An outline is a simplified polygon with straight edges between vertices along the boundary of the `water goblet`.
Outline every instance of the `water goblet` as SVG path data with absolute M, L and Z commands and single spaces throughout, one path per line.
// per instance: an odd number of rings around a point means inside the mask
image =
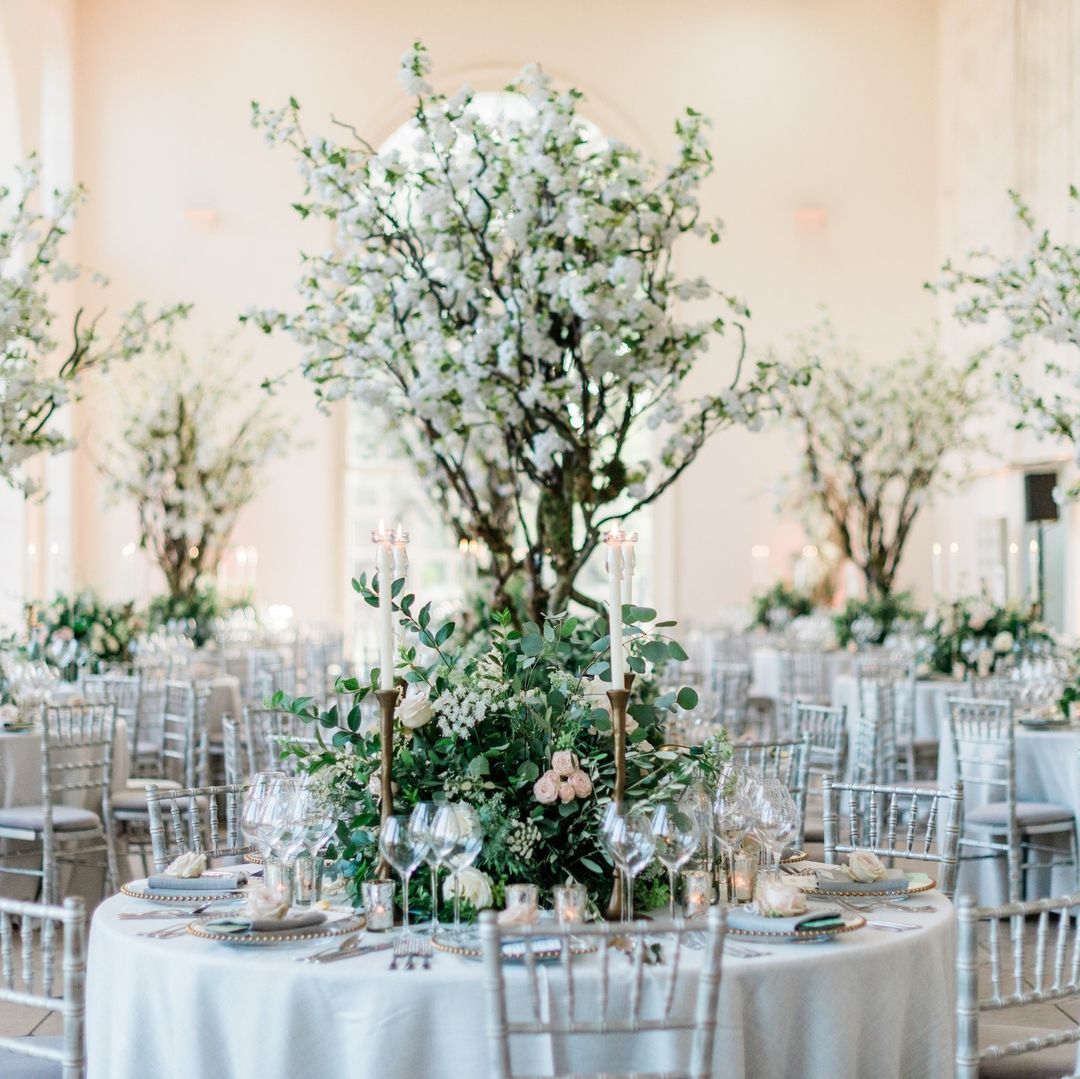
M 653 812 L 650 823 L 655 841 L 656 858 L 667 868 L 669 883 L 669 917 L 675 918 L 675 893 L 677 873 L 696 851 L 701 841 L 701 831 L 696 816 L 672 804 L 660 804 Z
M 623 812 L 613 812 L 606 818 L 603 836 L 609 852 L 623 878 L 626 894 L 624 921 L 633 921 L 633 888 L 636 877 L 648 864 L 654 855 L 656 844 L 648 815 L 638 807 L 629 807 Z
M 410 829 L 408 816 L 396 815 L 386 819 L 380 828 L 379 841 L 380 853 L 398 873 L 402 881 L 403 934 L 409 936 L 409 881 L 413 873 L 423 860 L 426 852 L 426 843 L 416 832 Z
M 439 807 L 432 822 L 430 832 L 433 842 L 450 851 L 443 860 L 448 862 L 451 868 L 454 903 L 453 933 L 458 936 L 461 932 L 460 909 L 460 871 L 473 864 L 481 851 L 483 843 L 483 830 L 478 815 L 474 808 L 462 802 Z

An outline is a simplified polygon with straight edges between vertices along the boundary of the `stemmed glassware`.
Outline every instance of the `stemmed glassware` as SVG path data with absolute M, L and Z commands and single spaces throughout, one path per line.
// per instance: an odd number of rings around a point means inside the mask
M 729 876 L 732 868 L 734 851 L 745 839 L 753 827 L 753 811 L 736 772 L 729 769 L 721 773 L 714 801 L 714 825 L 717 841 L 723 852 L 726 870 Z
M 605 816 L 602 828 L 602 834 L 610 854 L 622 876 L 626 898 L 624 921 L 633 921 L 633 888 L 636 877 L 650 862 L 655 852 L 656 842 L 648 815 L 640 807 L 627 807 L 620 813 L 613 803 L 613 807 Z
M 438 871 L 454 851 L 455 840 L 445 835 L 435 836 L 432 826 L 439 811 L 439 806 L 431 802 L 421 802 L 415 806 L 410 816 L 410 827 L 426 844 L 425 860 L 430 869 L 431 879 L 431 918 L 429 926 L 424 929 L 434 935 L 438 930 Z
M 776 777 L 764 781 L 754 798 L 753 805 L 756 830 L 762 839 L 767 853 L 770 869 L 778 875 L 784 844 L 797 834 L 800 822 L 798 812 L 784 784 Z
M 282 771 L 263 771 L 255 774 L 245 795 L 240 824 L 245 837 L 258 849 L 264 860 L 268 860 L 270 848 L 269 840 L 272 830 L 269 810 L 278 783 L 286 778 Z
M 669 883 L 669 917 L 675 918 L 675 887 L 677 871 L 693 856 L 701 841 L 701 832 L 696 817 L 678 806 L 671 804 L 660 804 L 653 812 L 650 823 L 655 842 L 656 856 L 668 871 Z
M 472 864 L 480 854 L 483 843 L 483 832 L 479 817 L 474 808 L 466 804 L 458 803 L 439 807 L 432 821 L 430 831 L 430 842 L 447 852 L 442 859 L 450 864 L 453 882 L 454 908 L 453 932 L 456 936 L 461 932 L 460 909 L 460 871 Z
M 403 934 L 409 935 L 409 881 L 413 873 L 423 860 L 427 849 L 427 843 L 417 832 L 410 828 L 409 818 L 403 815 L 395 815 L 386 819 L 382 824 L 379 835 L 379 848 L 382 855 L 402 878 Z

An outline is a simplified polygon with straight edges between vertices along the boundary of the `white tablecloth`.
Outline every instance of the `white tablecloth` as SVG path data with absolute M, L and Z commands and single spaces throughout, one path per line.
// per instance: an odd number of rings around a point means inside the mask
M 752 692 L 757 696 L 769 698 L 775 700 L 779 699 L 781 682 L 780 667 L 780 651 L 773 647 L 760 647 L 751 652 Z M 850 654 L 844 651 L 835 650 L 823 653 L 822 659 L 823 673 L 823 687 L 830 687 L 839 676 L 851 673 L 852 659 Z
M 87 1023 L 90 1079 L 412 1079 L 483 1079 L 488 1073 L 482 964 L 436 952 L 431 971 L 389 972 L 386 952 L 322 966 L 294 962 L 313 945 L 265 951 L 186 938 L 157 941 L 135 935 L 148 923 L 118 921 L 118 912 L 147 908 L 138 901 L 115 896 L 95 913 L 90 939 Z M 866 929 L 825 944 L 770 946 L 762 959 L 724 956 L 715 1073 L 725 1079 L 824 1079 L 942 1079 L 952 1074 L 955 947 L 952 906 L 933 892 L 938 914 L 911 915 L 889 910 L 888 920 L 910 920 L 923 928 L 897 934 Z M 545 1042 L 525 1064 L 542 1071 L 550 1058 Z M 657 1067 L 648 1050 L 639 1049 L 632 1063 L 638 1070 Z M 524 986 L 522 970 L 509 971 L 510 983 Z M 677 1006 L 690 1010 L 694 1003 L 686 993 Z M 547 969 L 545 976 L 561 984 L 561 975 Z M 692 967 L 700 953 L 689 952 L 686 962 Z
M 1075 816 L 1080 816 L 1080 730 L 1047 731 L 1029 730 L 1018 726 L 1015 735 L 1018 800 L 1054 803 L 1071 808 Z M 997 905 L 1007 902 L 1007 867 L 1004 858 L 995 860 L 961 862 L 957 891 L 974 893 L 980 905 Z M 1029 874 L 1027 899 L 1070 894 L 1077 891 L 1076 871 L 1069 868 L 1057 869 Z M 947 787 L 956 780 L 955 758 L 946 723 L 942 728 L 938 775 L 939 786 Z M 989 788 L 969 783 L 965 789 L 965 809 L 985 804 L 992 793 Z M 1040 844 L 1049 845 L 1049 837 L 1041 837 Z M 1060 844 L 1063 854 L 1066 845 Z

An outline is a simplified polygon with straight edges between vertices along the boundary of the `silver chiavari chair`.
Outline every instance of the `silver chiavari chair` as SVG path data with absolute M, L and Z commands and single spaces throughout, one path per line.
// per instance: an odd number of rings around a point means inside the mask
M 42 766 L 42 803 L 35 805 L 0 808 L 0 839 L 15 839 L 35 844 L 35 849 L 0 854 L 0 873 L 36 876 L 42 879 L 42 897 L 47 903 L 59 900 L 59 865 L 70 863 L 104 865 L 106 890 L 116 890 L 118 876 L 111 810 L 112 759 L 115 734 L 115 709 L 110 705 L 69 705 L 43 707 L 41 716 Z M 40 856 L 40 867 L 4 865 L 8 857 Z M 85 861 L 87 855 L 105 854 L 105 863 Z
M 274 709 L 247 707 L 244 713 L 244 738 L 247 747 L 249 767 L 253 773 L 260 771 L 279 769 L 290 770 L 290 765 L 296 760 L 283 753 L 289 745 L 299 746 L 309 750 L 322 748 L 312 725 L 289 713 Z
M 1011 701 L 973 698 L 949 697 L 947 701 L 951 738 L 957 775 L 971 802 L 971 790 L 981 788 L 988 792 L 985 802 L 966 811 L 961 839 L 961 860 L 1006 859 L 1009 901 L 1016 902 L 1023 897 L 1024 876 L 1031 870 L 1073 867 L 1080 889 L 1077 825 L 1073 811 L 1069 806 L 1019 800 L 1016 781 L 1015 734 Z M 1045 845 L 1037 840 L 1053 835 L 1066 837 L 1069 853 L 1063 857 L 1061 849 Z
M 917 787 L 835 782 L 831 775 L 822 776 L 824 859 L 827 864 L 836 864 L 838 855 L 850 853 L 855 850 L 869 850 L 892 863 L 895 859 L 938 863 L 942 866 L 937 887 L 950 898 L 955 890 L 960 832 L 963 809 L 963 791 L 959 782 L 947 791 Z M 847 842 L 840 840 L 846 834 Z
M 792 707 L 792 737 L 796 740 L 808 740 L 810 745 L 808 767 L 809 774 L 826 774 L 843 775 L 848 742 L 846 707 L 832 707 L 796 701 Z
M 242 842 L 240 797 L 248 787 L 234 784 L 216 787 L 202 787 L 163 791 L 149 783 L 146 792 L 154 872 L 161 872 L 178 855 L 194 851 L 206 853 L 208 859 L 239 858 L 253 848 Z M 223 833 L 221 817 L 222 803 L 225 815 Z
M 81 679 L 80 690 L 87 703 L 111 705 L 115 708 L 117 721 L 122 720 L 126 726 L 132 761 L 136 754 L 136 741 L 140 709 L 141 682 L 138 675 L 130 676 L 112 673 L 106 674 L 86 675 Z
M 957 1034 L 956 1079 L 978 1079 L 981 1064 L 1006 1063 L 995 1075 L 1061 1075 L 1062 1062 L 1028 1060 L 1029 1071 L 1017 1057 L 1080 1043 L 1080 1025 L 1067 1030 L 1039 1031 L 1021 1027 L 1022 1038 L 980 1046 L 980 1014 L 1049 1004 L 1080 1003 L 1080 893 L 1064 897 L 1012 903 L 992 908 L 977 908 L 973 896 L 960 896 L 957 905 L 958 935 Z M 989 956 L 989 994 L 984 996 L 979 992 L 980 926 L 986 926 L 985 946 Z M 1025 940 L 1024 919 L 1038 916 L 1034 948 Z M 1080 1056 L 1070 1052 L 1068 1079 L 1080 1077 Z
M 732 763 L 740 767 L 753 769 L 764 779 L 776 778 L 787 788 L 799 811 L 800 827 L 798 835 L 792 839 L 791 844 L 797 847 L 801 845 L 805 826 L 810 748 L 809 740 L 805 737 L 797 740 L 750 742 L 740 742 L 733 745 Z
M 513 1067 L 511 1046 L 527 1039 L 558 1039 L 571 1052 L 574 1037 L 591 1037 L 589 1057 L 596 1057 L 595 1039 L 603 1036 L 612 1053 L 601 1053 L 596 1067 L 586 1071 L 558 1067 L 562 1079 L 662 1079 L 666 1076 L 712 1079 L 723 942 L 726 931 L 726 910 L 713 906 L 704 928 L 666 920 L 628 925 L 600 923 L 556 929 L 514 928 L 513 937 L 524 941 L 524 968 L 528 994 L 508 989 L 504 970 L 503 933 L 492 910 L 481 913 L 481 932 L 488 1014 L 488 1039 L 492 1079 L 524 1079 Z M 674 1060 L 654 1072 L 614 1072 L 610 1065 L 613 1052 L 625 1059 L 636 1043 L 659 1032 L 683 1032 L 684 1038 L 664 1043 Z M 547 966 L 542 980 L 533 939 L 559 942 L 560 967 Z M 575 940 L 597 944 L 599 960 L 576 958 L 571 946 Z M 658 938 L 664 951 L 663 966 L 645 965 L 645 949 Z M 687 949 L 700 946 L 701 964 L 697 973 L 687 961 Z M 562 983 L 559 993 L 543 986 L 556 980 Z M 624 953 L 628 952 L 632 964 L 628 978 Z M 521 1016 L 521 1006 L 526 995 L 529 1009 Z
M 727 730 L 730 736 L 735 738 L 741 737 L 746 730 L 752 675 L 751 667 L 747 664 L 718 663 L 713 666 L 712 678 L 716 701 L 716 718 Z
M 62 1036 L 0 1037 L 0 1075 L 42 1079 L 83 1079 L 86 1072 L 85 1029 L 86 914 L 82 899 L 71 897 L 61 905 L 50 905 L 0 898 L 0 1002 L 59 1012 L 63 1022 Z M 60 939 L 61 969 L 59 993 L 54 962 L 58 935 Z M 35 935 L 40 943 L 35 950 Z
M 252 774 L 247 749 L 243 739 L 239 721 L 227 716 L 222 719 L 223 733 L 223 749 L 225 780 L 227 785 L 235 785 L 247 782 Z

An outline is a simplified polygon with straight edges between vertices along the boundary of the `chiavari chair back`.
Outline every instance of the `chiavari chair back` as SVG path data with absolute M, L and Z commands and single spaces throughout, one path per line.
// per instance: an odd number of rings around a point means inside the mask
M 171 861 L 181 854 L 201 851 L 210 859 L 241 857 L 253 848 L 244 843 L 240 826 L 241 812 L 241 795 L 248 787 L 235 784 L 174 790 L 161 790 L 152 783 L 147 785 L 146 792 L 154 872 L 162 872 Z M 220 818 L 224 806 L 224 821 Z

